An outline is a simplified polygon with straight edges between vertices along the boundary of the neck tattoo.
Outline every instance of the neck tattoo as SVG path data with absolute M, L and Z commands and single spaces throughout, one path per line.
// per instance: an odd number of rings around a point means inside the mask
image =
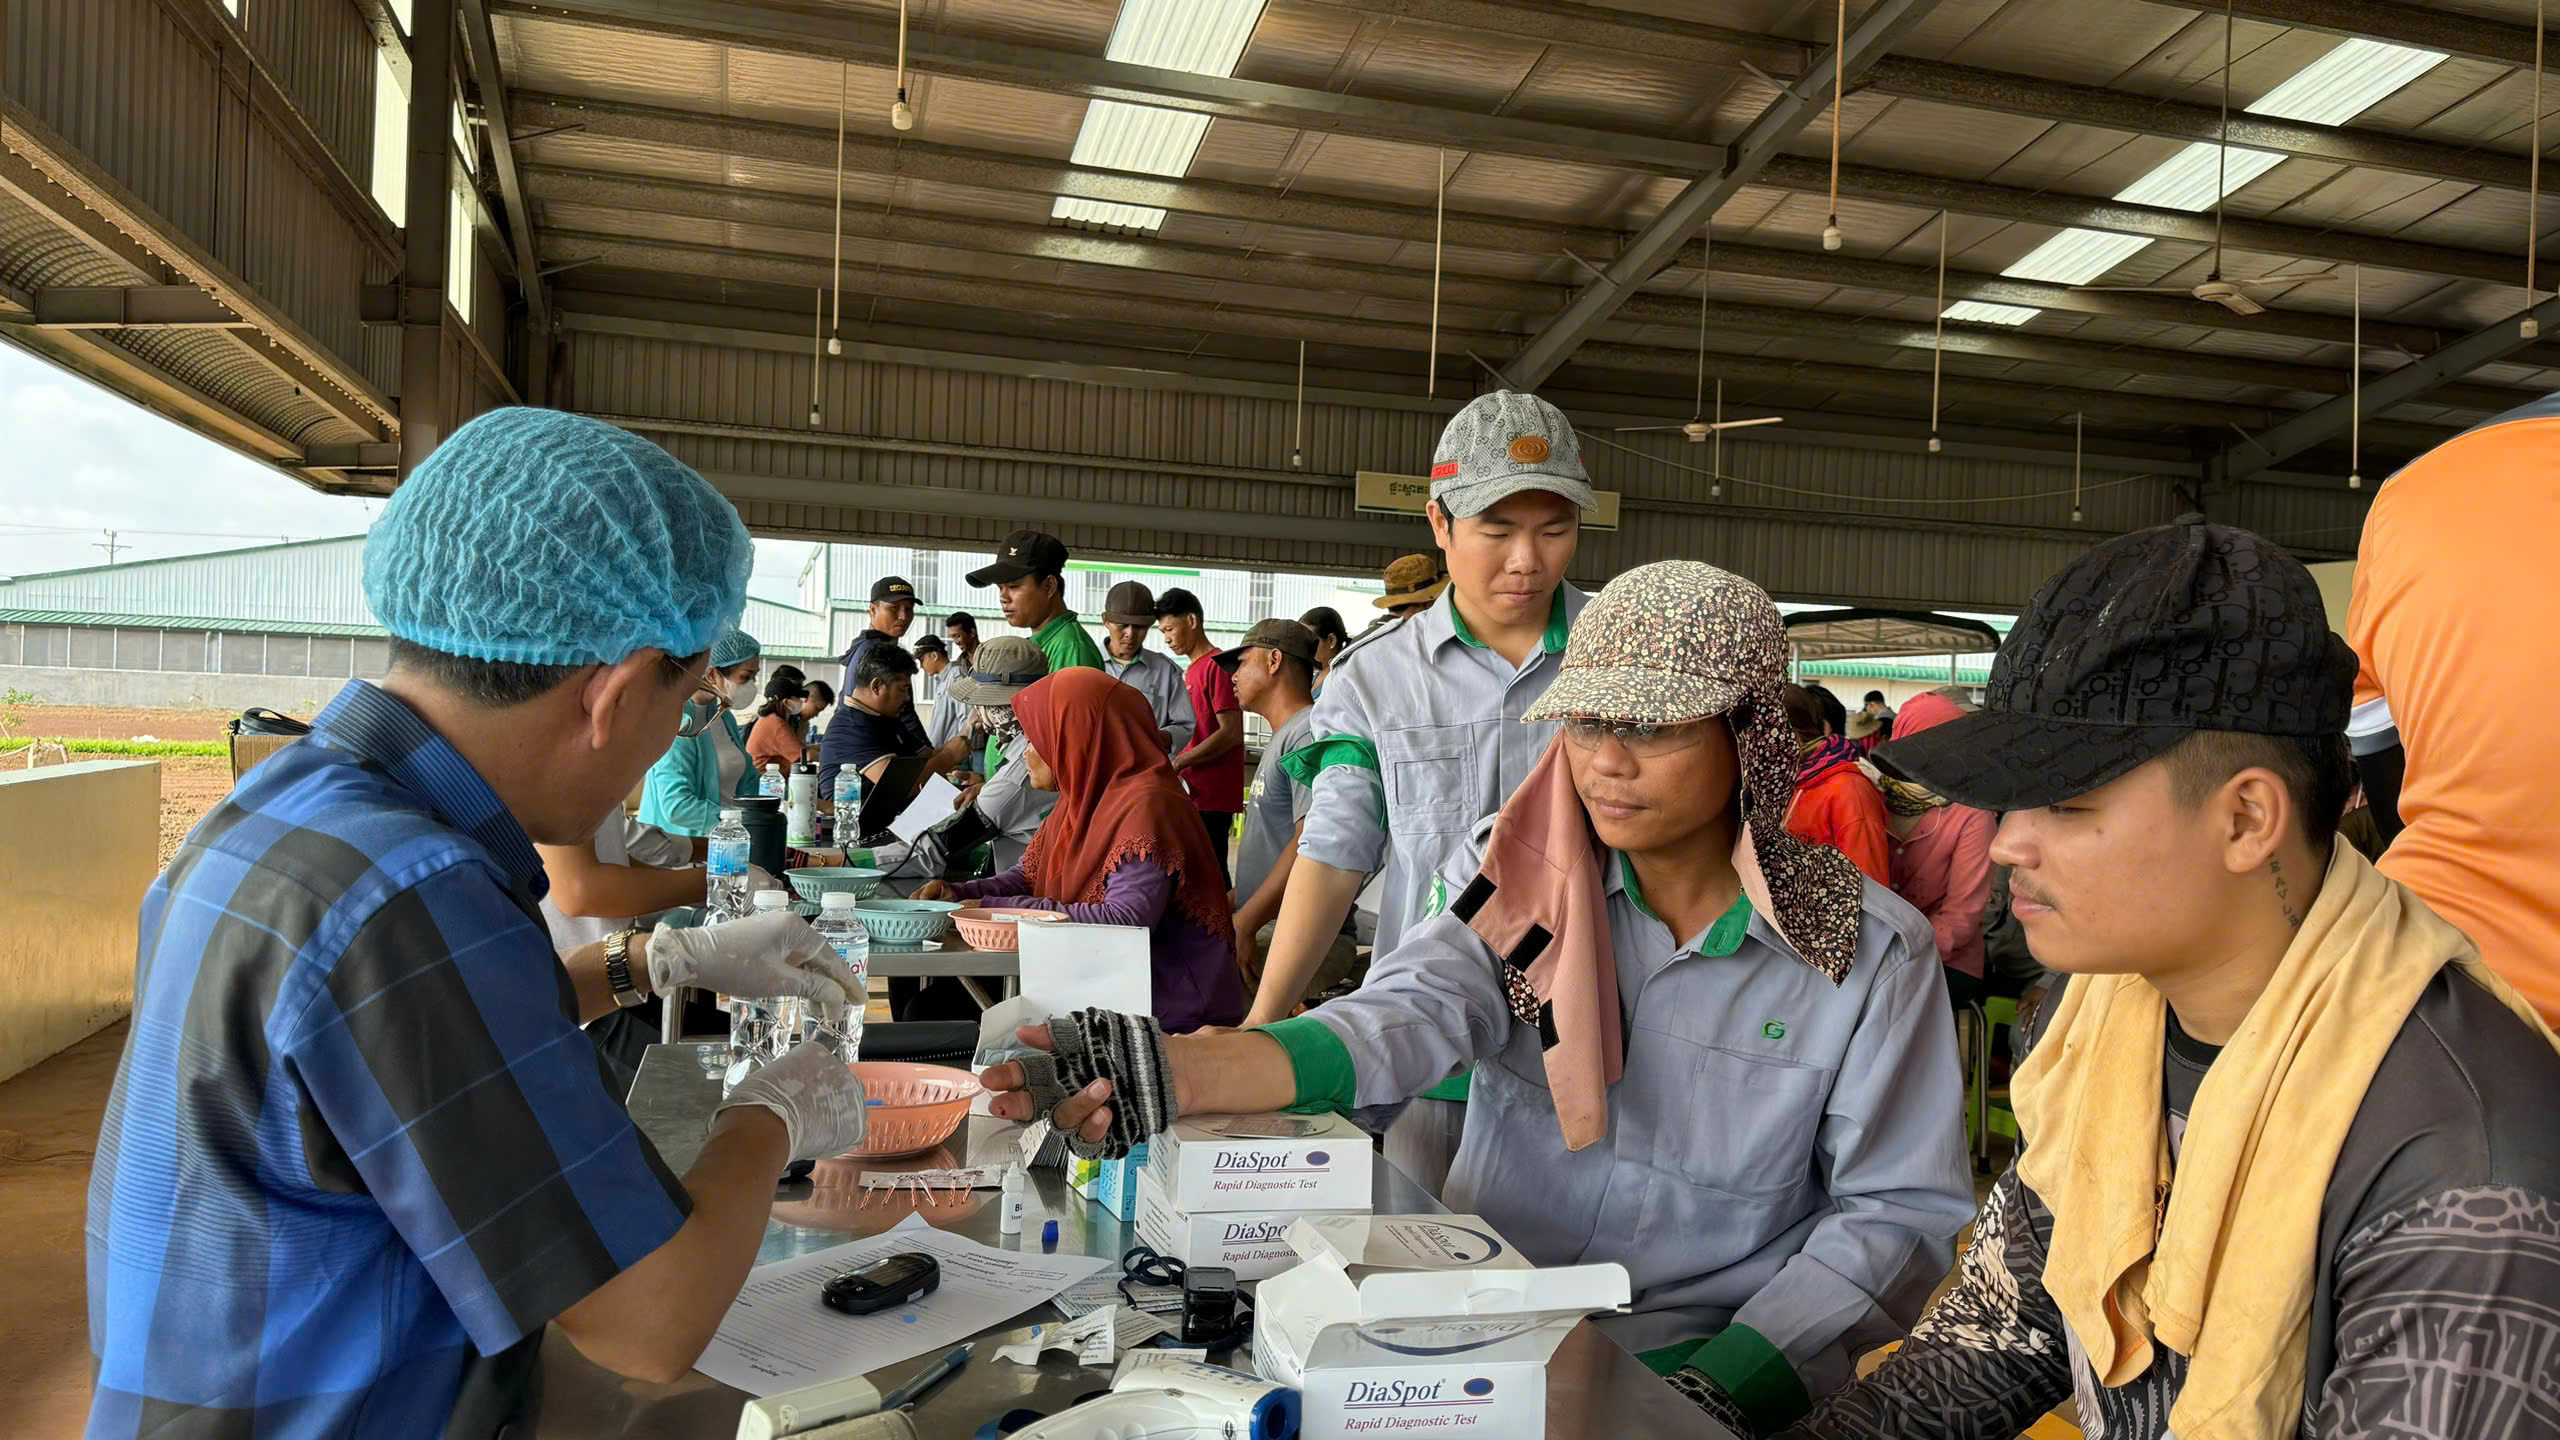
M 2280 860 L 2270 858 L 2269 865 L 2275 890 L 2283 915 L 2291 928 L 2298 931 L 2304 923 L 2304 917 L 2291 900 L 2289 886 L 2283 874 Z

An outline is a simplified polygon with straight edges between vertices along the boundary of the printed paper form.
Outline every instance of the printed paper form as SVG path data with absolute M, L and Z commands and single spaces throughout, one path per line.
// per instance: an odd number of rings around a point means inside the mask
M 952 815 L 959 792 L 951 782 L 940 776 L 929 776 L 915 798 L 890 824 L 890 830 L 901 841 L 911 845 L 924 830 Z
M 933 1351 L 1012 1320 L 1110 1264 L 1106 1258 L 1000 1250 L 930 1226 L 917 1215 L 880 1235 L 755 1268 L 695 1368 L 715 1380 L 759 1397 L 862 1373 Z M 825 1280 L 908 1251 L 932 1254 L 942 1269 L 940 1289 L 914 1305 L 857 1318 L 826 1307 L 819 1297 Z

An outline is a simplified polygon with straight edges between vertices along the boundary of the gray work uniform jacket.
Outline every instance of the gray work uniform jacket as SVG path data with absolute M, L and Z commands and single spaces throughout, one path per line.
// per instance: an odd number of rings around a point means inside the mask
M 1452 914 L 1429 915 L 1377 959 L 1362 989 L 1309 1012 L 1345 1043 L 1361 1106 L 1398 1102 L 1474 1065 L 1467 1123 L 1443 1197 L 1454 1212 L 1481 1214 L 1541 1266 L 1617 1261 L 1632 1276 L 1633 1312 L 1596 1321 L 1632 1352 L 1708 1338 L 1735 1322 L 1750 1326 L 1784 1354 L 1815 1398 L 1849 1382 L 1857 1355 L 1904 1334 L 1951 1263 L 1952 1241 L 1975 1207 L 1963 1132 L 1963 1090 L 1951 1018 L 1929 922 L 1887 889 L 1865 883 L 1856 959 L 1838 987 L 1805 963 L 1757 913 L 1730 954 L 1701 954 L 1709 934 L 1679 941 L 1627 891 L 1613 856 L 1606 887 L 1624 1024 L 1625 1074 L 1610 1092 L 1608 1135 L 1578 1153 L 1565 1149 L 1535 1027 L 1514 1025 L 1493 951 Z M 1480 865 L 1481 830 L 1444 874 L 1445 895 L 1460 895 Z
M 1169 754 L 1178 754 L 1192 743 L 1196 729 L 1196 719 L 1186 682 L 1184 668 L 1164 654 L 1143 648 L 1134 661 L 1123 662 L 1105 652 L 1105 672 L 1146 696 L 1158 727 L 1173 736 Z
M 1433 878 L 1456 862 L 1478 820 L 1498 810 L 1534 767 L 1558 727 L 1520 722 L 1560 673 L 1565 635 L 1589 598 L 1569 584 L 1559 586 L 1544 646 L 1517 667 L 1463 634 L 1450 589 L 1429 608 L 1378 632 L 1338 656 L 1312 714 L 1313 746 L 1339 737 L 1373 746 L 1374 766 L 1344 759 L 1339 748 L 1326 748 L 1299 846 L 1300 857 L 1359 874 L 1386 868 L 1375 943 L 1378 955 L 1387 955 L 1424 911 Z

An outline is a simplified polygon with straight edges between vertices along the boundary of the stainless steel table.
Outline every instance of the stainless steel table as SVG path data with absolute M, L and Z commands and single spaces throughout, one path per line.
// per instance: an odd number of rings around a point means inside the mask
M 989 1245 L 1038 1247 L 1042 1219 L 1060 1221 L 1060 1250 L 1116 1258 L 1135 1242 L 1134 1228 L 1068 1190 L 1057 1171 L 1035 1171 L 1036 1205 L 1021 1237 L 999 1237 L 995 1192 L 982 1191 L 928 1206 L 911 1194 L 882 1192 L 866 1207 L 857 1183 L 866 1169 L 910 1170 L 964 1164 L 972 1138 L 990 1147 L 1014 1127 L 979 1116 L 939 1151 L 889 1162 L 825 1161 L 811 1182 L 781 1186 L 759 1255 L 760 1262 L 804 1254 L 885 1230 L 911 1214 Z M 696 1372 L 673 1384 L 648 1384 L 611 1375 L 585 1359 L 554 1327 L 543 1342 L 543 1438 L 662 1437 L 667 1440 L 731 1440 L 745 1396 Z M 1587 1322 L 1571 1333 L 1550 1362 L 1547 1434 L 1553 1440 L 1630 1436 L 1730 1437 Z M 984 1335 L 970 1365 L 922 1401 L 913 1416 L 925 1440 L 972 1436 L 979 1425 L 1013 1408 L 1055 1411 L 1108 1386 L 1109 1372 L 1081 1367 L 1052 1352 L 1035 1368 L 995 1360 Z M 644 1058 L 628 1102 L 634 1120 L 678 1174 L 690 1169 L 719 1096 L 713 1045 L 678 1044 L 653 1047 Z M 1372 1195 L 1380 1213 L 1437 1213 L 1444 1207 L 1381 1158 Z M 869 1376 L 884 1392 L 937 1357 L 928 1355 L 880 1368 Z M 1045 1303 L 1019 1317 L 1007 1330 L 1058 1317 Z

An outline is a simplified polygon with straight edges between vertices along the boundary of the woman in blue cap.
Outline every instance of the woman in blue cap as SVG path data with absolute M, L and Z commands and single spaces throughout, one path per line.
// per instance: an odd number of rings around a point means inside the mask
M 639 819 L 674 835 L 707 836 L 734 797 L 757 794 L 755 774 L 733 711 L 753 706 L 759 697 L 758 681 L 762 670 L 760 642 L 733 626 L 711 648 L 709 665 L 687 706 L 686 723 L 678 738 L 649 772 Z

